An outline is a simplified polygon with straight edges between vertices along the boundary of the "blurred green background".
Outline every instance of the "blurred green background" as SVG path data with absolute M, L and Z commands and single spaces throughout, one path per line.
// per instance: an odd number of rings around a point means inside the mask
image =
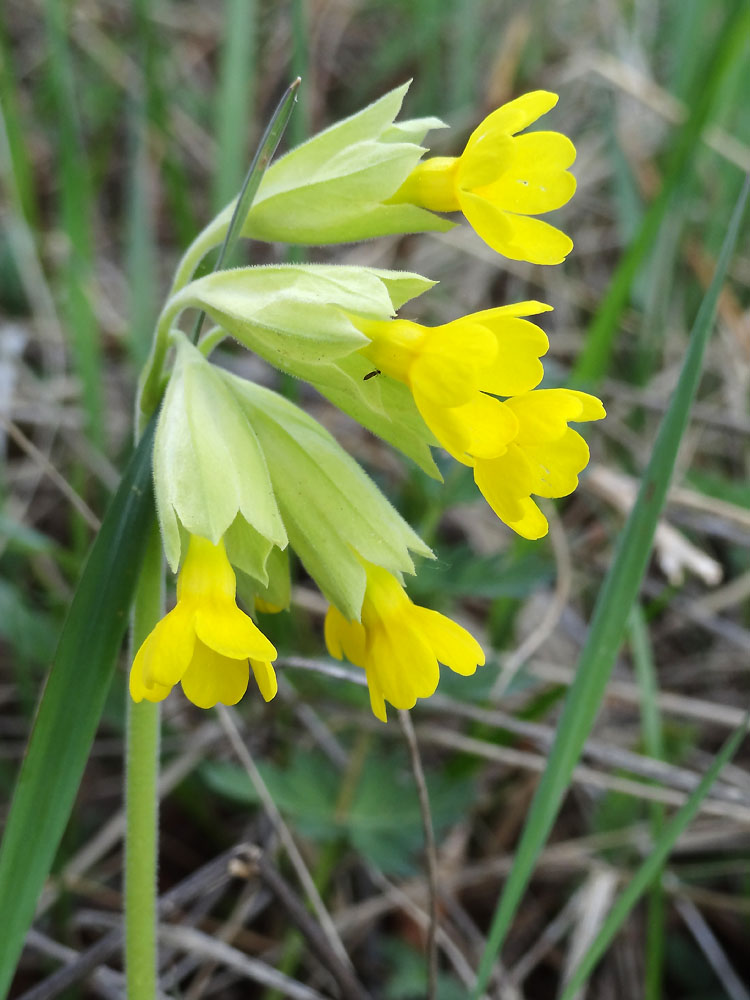
M 404 115 L 436 114 L 452 127 L 429 136 L 434 153 L 454 154 L 484 114 L 527 89 L 559 92 L 559 105 L 540 125 L 570 134 L 578 148 L 576 198 L 552 219 L 576 241 L 565 265 L 548 269 L 501 260 L 464 225 L 447 234 L 385 239 L 360 246 L 304 250 L 306 259 L 406 268 L 441 281 L 418 316 L 429 324 L 526 297 L 551 302 L 547 383 L 596 388 L 609 410 L 607 422 L 588 428 L 592 465 L 575 496 L 558 505 L 549 539 L 533 544 L 514 539 L 478 498 L 467 471 L 445 462 L 446 485 L 434 484 L 301 385 L 279 378 L 256 359 L 223 348 L 220 362 L 283 390 L 313 411 L 363 463 L 439 554 L 409 588 L 414 599 L 455 615 L 485 641 L 489 663 L 474 679 L 443 677 L 439 697 L 413 712 L 429 778 L 442 876 L 441 921 L 454 946 L 441 959 L 441 999 L 464 997 L 538 772 L 585 633 L 586 621 L 679 370 L 686 340 L 750 160 L 750 30 L 745 3 L 712 0 L 603 0 L 520 3 L 474 0 L 122 2 L 6 0 L 0 12 L 0 441 L 3 451 L 0 484 L 0 801 L 7 803 L 39 691 L 80 567 L 130 445 L 134 386 L 174 265 L 193 235 L 236 193 L 265 123 L 290 79 L 304 78 L 284 149 L 412 77 Z M 643 639 L 623 652 L 599 724 L 504 953 L 507 975 L 493 997 L 554 997 L 598 910 L 642 857 L 658 803 L 674 806 L 741 716 L 748 699 L 750 251 L 745 231 L 722 297 L 702 388 L 643 595 Z M 420 818 L 400 728 L 371 719 L 363 689 L 293 660 L 323 661 L 321 598 L 298 571 L 293 611 L 261 623 L 282 653 L 280 697 L 268 708 L 250 694 L 239 708 L 249 743 L 278 806 L 297 835 L 326 901 L 347 930 L 358 970 L 375 996 L 393 1000 L 424 997 L 424 934 L 412 905 L 424 906 Z M 630 919 L 587 987 L 591 998 L 747 998 L 750 967 L 745 943 L 750 915 L 750 778 L 740 754 L 673 855 L 660 893 Z M 120 908 L 122 847 L 117 833 L 126 677 L 124 656 L 44 907 L 15 983 L 17 998 L 58 967 L 58 944 L 80 951 L 95 940 Z M 165 711 L 161 886 L 164 892 L 241 839 L 275 848 L 262 810 L 218 723 L 174 694 Z M 181 919 L 277 965 L 324 993 L 328 987 L 277 904 L 248 883 L 192 902 Z M 164 951 L 163 988 L 172 996 L 270 997 L 262 988 L 184 951 Z M 254 263 L 290 259 L 289 247 L 252 245 L 236 258 Z M 91 978 L 59 996 L 118 995 Z M 481 714 L 499 675 L 504 692 L 499 714 Z

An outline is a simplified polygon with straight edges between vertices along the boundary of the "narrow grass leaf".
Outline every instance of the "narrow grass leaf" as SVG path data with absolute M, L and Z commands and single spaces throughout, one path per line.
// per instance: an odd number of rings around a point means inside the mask
M 49 74 L 59 131 L 60 207 L 62 226 L 68 241 L 68 252 L 64 267 L 65 281 L 65 318 L 77 372 L 81 380 L 83 401 L 87 420 L 87 430 L 93 442 L 99 445 L 103 443 L 101 356 L 100 340 L 97 319 L 88 293 L 93 277 L 93 240 L 91 226 L 93 194 L 85 147 L 78 118 L 72 59 L 68 35 L 68 7 L 53 0 L 45 0 L 46 33 L 49 49 Z
M 635 904 L 654 879 L 658 877 L 669 854 L 680 836 L 695 816 L 702 802 L 724 766 L 734 755 L 747 731 L 746 721 L 726 742 L 691 795 L 666 826 L 662 835 L 654 845 L 631 881 L 612 907 L 595 938 L 568 982 L 560 1000 L 571 1000 L 590 974 L 626 919 Z
M 641 723 L 645 750 L 648 756 L 657 760 L 664 760 L 664 745 L 662 723 L 658 700 L 658 686 L 651 645 L 646 619 L 640 604 L 633 605 L 629 623 L 629 635 L 631 652 L 640 694 Z M 644 1000 L 661 1000 L 665 945 L 665 915 L 664 894 L 659 871 L 654 878 L 649 891 L 647 914 L 644 993 Z M 650 805 L 651 831 L 654 842 L 659 841 L 663 833 L 664 823 L 664 806 L 653 801 Z
M 699 383 L 704 353 L 712 328 L 718 297 L 735 245 L 747 201 L 750 180 L 748 176 L 730 223 L 715 273 L 698 313 L 691 334 L 685 360 L 671 401 L 663 419 L 637 499 L 623 531 L 609 572 L 600 591 L 574 681 L 569 689 L 547 765 L 531 805 L 509 876 L 493 918 L 473 995 L 477 998 L 486 987 L 493 965 L 542 848 L 548 836 L 603 697 L 624 630 L 646 568 L 659 515 L 664 504 L 680 442 L 688 424 L 690 410 Z
M 246 161 L 245 144 L 248 124 L 255 101 L 255 47 L 257 8 L 256 0 L 225 0 L 224 38 L 222 46 L 218 95 L 216 108 L 217 126 L 217 169 L 214 181 L 214 204 L 217 211 L 230 201 L 240 187 Z
M 0 998 L 5 997 L 41 891 L 69 817 L 111 681 L 117 655 L 127 625 L 129 609 L 153 513 L 151 478 L 151 454 L 156 420 L 152 419 L 129 463 L 90 552 L 68 614 L 37 711 L 0 846 Z
M 661 189 L 647 210 L 637 232 L 620 260 L 606 294 L 586 334 L 585 347 L 579 356 L 572 378 L 577 383 L 593 383 L 607 372 L 620 318 L 628 303 L 633 282 L 642 263 L 648 258 L 673 199 L 693 169 L 695 154 L 701 135 L 726 76 L 739 58 L 743 58 L 747 36 L 750 29 L 750 4 L 735 4 L 726 20 L 708 66 L 704 68 L 697 83 L 697 96 L 689 116 L 672 143 Z
M 301 81 L 298 76 L 289 86 L 280 100 L 264 133 L 248 170 L 213 271 L 219 271 L 224 267 L 240 237 L 243 224 L 251 206 L 265 172 L 271 161 L 289 121 L 295 102 L 295 96 Z M 205 317 L 205 312 L 201 312 L 197 318 L 192 337 L 193 343 L 197 342 Z

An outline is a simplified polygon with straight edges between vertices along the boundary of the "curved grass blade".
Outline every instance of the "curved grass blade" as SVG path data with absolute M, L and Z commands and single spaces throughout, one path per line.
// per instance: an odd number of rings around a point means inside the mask
M 246 175 L 213 271 L 220 271 L 240 238 L 242 227 L 259 187 L 264 174 L 269 165 L 289 121 L 294 105 L 301 78 L 297 77 L 288 87 L 278 104 L 266 128 Z M 205 312 L 201 312 L 197 318 L 192 337 L 193 343 L 197 343 L 205 317 Z
M 727 740 L 698 785 L 683 805 L 673 817 L 626 888 L 611 909 L 594 940 L 584 955 L 567 984 L 560 1000 L 571 1000 L 593 970 L 636 903 L 655 878 L 659 877 L 667 857 L 681 834 L 688 826 L 696 814 L 700 805 L 724 766 L 733 756 L 747 732 L 748 720 Z
M 40 701 L 12 801 L 0 851 L 0 997 L 5 998 L 42 888 L 66 825 L 94 737 L 128 620 L 128 614 L 154 510 L 151 482 L 151 457 L 156 420 L 152 418 L 129 462 L 89 554 L 61 634 L 55 656 Z
M 655 528 L 665 500 L 680 442 L 687 427 L 690 410 L 699 383 L 704 353 L 711 331 L 719 293 L 733 252 L 750 189 L 750 176 L 747 177 L 732 217 L 712 281 L 697 314 L 677 386 L 661 424 L 650 461 L 643 478 L 638 497 L 624 528 L 611 566 L 598 597 L 574 682 L 569 689 L 547 766 L 532 801 L 513 864 L 493 918 L 472 998 L 476 999 L 486 987 L 495 960 L 533 870 L 537 858 L 549 834 L 578 759 L 596 717 L 625 629 L 626 623 L 643 578 L 651 550 Z

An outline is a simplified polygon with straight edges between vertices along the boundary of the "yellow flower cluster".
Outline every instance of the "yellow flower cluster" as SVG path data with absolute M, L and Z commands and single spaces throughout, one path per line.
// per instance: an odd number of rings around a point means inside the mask
M 531 496 L 562 497 L 574 491 L 590 456 L 585 441 L 567 422 L 598 420 L 606 415 L 599 399 L 586 393 L 563 389 L 536 389 L 544 374 L 540 358 L 548 349 L 548 339 L 539 327 L 523 318 L 552 308 L 532 300 L 473 314 L 439 327 L 427 328 L 410 321 L 358 321 L 358 326 L 372 341 L 362 352 L 382 373 L 408 385 L 421 415 L 443 448 L 461 463 L 473 467 L 476 484 L 498 517 L 521 535 L 532 540 L 547 534 L 548 523 Z
M 277 394 L 215 369 L 200 351 L 178 336 L 175 366 L 162 407 L 155 443 L 154 468 L 157 504 L 168 560 L 178 574 L 176 605 L 144 640 L 131 668 L 130 691 L 134 700 L 162 701 L 177 683 L 197 707 L 236 703 L 245 694 L 251 670 L 264 700 L 276 695 L 275 647 L 237 606 L 235 565 L 254 583 L 255 608 L 279 612 L 289 600 L 288 544 L 330 601 L 324 631 L 329 654 L 364 669 L 374 715 L 386 722 L 386 702 L 403 710 L 436 691 L 440 663 L 465 676 L 486 661 L 480 645 L 463 627 L 436 611 L 415 605 L 404 591 L 402 574 L 413 572 L 412 554 L 432 554 L 357 465 L 313 419 Z M 480 311 L 432 328 L 395 316 L 400 305 L 432 286 L 419 275 L 365 268 L 307 265 L 240 269 L 177 284 L 163 314 L 163 326 L 171 331 L 182 308 L 200 307 L 226 332 L 284 371 L 309 380 L 348 413 L 438 475 L 428 449 L 436 443 L 472 471 L 477 487 L 498 517 L 524 538 L 540 538 L 549 526 L 534 497 L 557 498 L 572 493 L 589 459 L 588 446 L 571 424 L 604 417 L 598 398 L 568 388 L 540 388 L 549 338 L 532 319 L 553 307 L 533 300 Z M 406 88 L 401 88 L 293 151 L 270 169 L 243 231 L 257 238 L 319 243 L 357 240 L 383 234 L 451 227 L 435 212 L 460 212 L 492 249 L 512 259 L 550 266 L 562 262 L 573 246 L 569 237 L 536 215 L 562 207 L 575 192 L 574 145 L 560 132 L 523 131 L 557 103 L 556 95 L 536 90 L 492 112 L 471 135 L 461 156 L 422 160 L 421 136 L 438 121 L 393 122 Z M 225 210 L 197 240 L 189 254 L 214 244 L 227 223 Z M 153 350 L 156 359 L 167 356 L 165 340 Z

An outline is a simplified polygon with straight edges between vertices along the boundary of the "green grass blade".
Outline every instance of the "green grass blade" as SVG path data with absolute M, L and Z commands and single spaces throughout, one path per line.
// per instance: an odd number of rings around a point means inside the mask
M 307 80 L 309 72 L 310 16 L 308 0 L 293 0 L 291 14 L 292 40 L 291 69 L 294 77 Z M 309 136 L 311 127 L 309 89 L 309 85 L 299 94 L 297 112 L 290 123 L 290 144 L 294 147 L 304 142 Z
M 221 271 L 240 238 L 243 225 L 265 172 L 271 161 L 289 121 L 294 105 L 297 90 L 301 81 L 299 76 L 287 89 L 279 102 L 265 131 L 248 170 L 213 271 Z M 192 337 L 193 342 L 197 342 L 206 313 L 201 312 L 197 318 Z
M 704 352 L 711 332 L 718 297 L 735 245 L 750 187 L 748 176 L 730 223 L 714 276 L 698 311 L 680 377 L 671 401 L 663 419 L 636 502 L 623 531 L 611 567 L 598 596 L 588 634 L 573 684 L 568 692 L 549 760 L 531 805 L 509 877 L 494 915 L 473 995 L 475 1000 L 486 986 L 493 965 L 542 848 L 548 836 L 585 741 L 593 725 L 635 599 L 647 565 L 656 526 L 666 496 L 679 445 L 686 428 L 691 407 L 699 382 Z
M 38 215 L 34 185 L 34 172 L 28 151 L 23 117 L 21 111 L 20 90 L 17 86 L 12 57 L 12 46 L 7 34 L 7 26 L 0 17 L 0 107 L 4 118 L 11 172 L 14 177 L 20 207 L 26 221 L 35 229 L 38 225 Z
M 246 176 L 214 270 L 220 270 L 224 265 L 225 260 L 230 256 L 240 237 L 242 228 L 265 172 L 273 157 L 291 116 L 301 80 L 298 76 L 289 86 L 280 100 L 263 135 Z
M 129 349 L 136 369 L 140 369 L 148 355 L 156 311 L 157 288 L 156 283 L 158 252 L 156 246 L 154 219 L 149 196 L 149 133 L 148 118 L 144 103 L 140 100 L 130 114 L 131 147 L 127 249 L 127 268 L 130 297 L 129 309 L 130 325 Z
M 148 356 L 156 311 L 157 296 L 158 254 L 156 243 L 156 223 L 151 196 L 150 131 L 149 106 L 152 102 L 154 63 L 154 47 L 153 29 L 144 0 L 138 0 L 134 6 L 138 61 L 143 70 L 144 83 L 128 98 L 129 144 L 129 174 L 126 265 L 130 295 L 128 314 L 130 330 L 128 345 L 135 369 L 140 370 Z
M 710 63 L 701 74 L 697 95 L 689 117 L 678 133 L 672 145 L 660 191 L 648 208 L 634 237 L 620 260 L 606 294 L 587 331 L 584 349 L 579 357 L 572 376 L 574 383 L 592 383 L 606 374 L 620 318 L 628 303 L 632 286 L 639 268 L 648 257 L 676 192 L 681 188 L 686 177 L 692 172 L 696 147 L 727 74 L 743 54 L 750 26 L 750 4 L 736 5 L 727 18 Z
M 230 201 L 240 187 L 246 156 L 246 127 L 255 103 L 255 43 L 257 8 L 256 0 L 225 0 L 225 28 L 221 59 L 220 80 L 216 112 L 217 116 L 217 169 L 215 177 L 213 202 L 217 211 Z
M 68 614 L 32 728 L 0 848 L 0 997 L 5 997 L 41 891 L 69 817 L 102 710 L 127 622 L 129 609 L 153 513 L 151 478 L 151 455 L 156 421 L 152 419 L 129 463 L 90 552 Z
M 746 721 L 726 742 L 696 788 L 670 821 L 627 887 L 618 898 L 603 923 L 597 935 L 568 982 L 560 1000 L 571 1000 L 592 971 L 640 897 L 660 872 L 673 846 L 695 816 L 703 800 L 724 766 L 734 755 L 747 731 Z
M 647 755 L 656 760 L 664 760 L 664 745 L 662 723 L 658 700 L 658 686 L 647 623 L 640 604 L 636 603 L 632 610 L 629 622 L 630 647 L 640 694 L 640 709 L 644 745 Z M 649 890 L 646 927 L 644 1000 L 661 1000 L 665 944 L 665 916 L 664 893 L 658 871 Z M 654 801 L 650 805 L 651 831 L 654 842 L 658 842 L 663 834 L 664 824 L 664 806 Z
M 67 5 L 51 0 L 45 0 L 46 31 L 49 47 L 50 86 L 55 105 L 59 130 L 60 206 L 62 226 L 69 244 L 69 251 L 65 265 L 65 317 L 77 371 L 81 380 L 83 402 L 87 419 L 87 430 L 94 444 L 103 444 L 101 356 L 100 340 L 97 321 L 89 294 L 94 272 L 91 221 L 93 194 L 88 164 L 78 116 L 71 54 L 69 46 Z

